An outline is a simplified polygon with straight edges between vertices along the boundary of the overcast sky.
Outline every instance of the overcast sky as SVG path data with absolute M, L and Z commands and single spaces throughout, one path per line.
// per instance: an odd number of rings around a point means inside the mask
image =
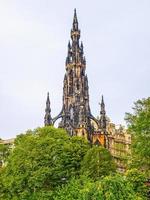
M 70 30 L 72 25 L 73 13 L 75 7 L 77 10 L 78 19 L 81 32 L 81 40 L 83 41 L 85 54 L 87 62 L 87 73 L 89 81 L 90 103 L 93 115 L 99 116 L 99 102 L 103 93 L 107 114 L 115 124 L 125 124 L 124 120 L 125 112 L 131 112 L 133 104 L 137 99 L 146 98 L 150 95 L 150 0 L 94 0 L 90 1 L 84 0 L 11 0 L 0 0 L 0 137 L 4 139 L 14 137 L 18 134 L 24 132 L 28 129 L 33 129 L 40 126 L 43 126 L 46 95 L 48 90 L 50 93 L 52 116 L 54 117 L 60 112 L 62 105 L 62 97 L 63 79 L 65 71 L 65 61 L 67 53 L 67 44 L 70 37 Z

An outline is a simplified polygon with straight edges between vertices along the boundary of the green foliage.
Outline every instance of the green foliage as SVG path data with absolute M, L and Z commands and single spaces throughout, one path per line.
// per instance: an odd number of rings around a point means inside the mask
M 103 191 L 102 195 L 102 199 L 111 200 L 140 200 L 142 199 L 137 197 L 135 193 L 131 184 L 127 181 L 125 177 L 118 175 L 114 175 L 116 176 L 108 176 L 104 178 L 101 182 L 101 190 Z
M 81 171 L 82 174 L 85 174 L 94 180 L 99 180 L 101 177 L 109 175 L 112 173 L 114 173 L 116 170 L 116 166 L 111 155 L 109 151 L 103 147 L 99 147 L 95 146 L 93 148 L 89 149 L 82 162 L 82 166 Z
M 86 199 L 86 200 L 90 199 L 89 196 L 90 193 L 93 188 L 94 184 L 89 178 L 83 176 L 80 178 L 76 178 L 78 179 L 73 178 L 69 183 L 62 187 L 58 188 L 54 196 L 54 200 L 82 200 Z
M 1 161 L 0 165 L 3 163 L 1 162 L 6 162 L 6 161 L 8 157 L 10 152 L 10 148 L 9 145 L 1 144 L 0 145 L 0 163 Z
M 116 168 L 113 159 L 108 150 L 102 147 L 90 146 L 88 142 L 82 138 L 78 137 L 71 137 L 62 129 L 57 129 L 53 127 L 46 127 L 42 128 L 39 128 L 33 131 L 31 130 L 27 131 L 26 134 L 22 134 L 17 137 L 15 141 L 15 146 L 10 153 L 9 157 L 7 159 L 7 163 L 4 167 L 0 168 L 0 199 L 5 200 L 81 200 L 140 200 L 144 199 L 145 191 L 143 184 L 144 179 L 142 174 L 137 174 L 137 171 L 132 170 L 127 172 L 126 177 L 124 176 L 116 175 Z
M 141 137 L 141 134 L 146 136 L 150 134 L 150 97 L 146 99 L 138 100 L 136 103 L 135 101 L 133 109 L 134 113 L 133 114 L 129 113 L 126 114 L 126 119 L 130 129 L 137 135 L 139 134 Z
M 54 197 L 54 200 L 142 200 L 142 198 L 136 196 L 136 195 L 133 190 L 132 186 L 124 177 L 117 175 L 113 176 L 108 176 L 104 178 L 100 181 L 94 182 L 88 178 L 84 177 L 82 177 L 78 179 L 72 179 L 68 184 L 57 190 L 57 191 Z
M 133 185 L 133 188 L 137 195 L 143 198 L 144 199 L 145 197 L 145 200 L 147 195 L 148 189 L 146 185 L 145 186 L 146 179 L 145 175 L 143 175 L 145 174 L 136 169 L 130 169 L 132 170 L 128 170 L 126 173 L 126 177 L 129 182 Z
M 129 113 L 126 114 L 126 122 L 127 120 L 129 130 L 132 134 L 132 161 L 133 159 L 132 166 L 130 167 L 134 167 L 146 172 L 147 176 L 150 177 L 150 151 L 149 149 L 150 145 L 150 97 L 146 99 L 138 100 L 135 104 L 134 102 L 133 112 L 134 110 L 133 114 Z
M 46 197 L 36 197 L 39 196 L 47 196 L 51 195 L 51 191 L 57 186 L 64 184 L 71 178 L 78 175 L 80 170 L 80 164 L 85 154 L 90 147 L 86 141 L 81 138 L 77 137 L 69 137 L 65 131 L 61 129 L 56 129 L 52 127 L 43 127 L 45 128 L 40 128 L 33 131 L 29 131 L 24 135 L 18 136 L 15 142 L 15 147 L 13 151 L 8 160 L 7 166 L 3 170 L 3 194 L 2 199 L 37 199 L 39 198 L 46 199 Z

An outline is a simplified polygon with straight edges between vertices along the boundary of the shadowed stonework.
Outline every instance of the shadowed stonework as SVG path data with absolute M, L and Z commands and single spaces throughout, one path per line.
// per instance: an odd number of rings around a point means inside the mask
M 105 147 L 110 151 L 117 163 L 120 170 L 124 170 L 126 164 L 127 158 L 130 153 L 131 136 L 127 132 L 122 126 L 118 127 L 110 121 L 110 119 L 106 116 L 105 105 L 103 95 L 100 104 L 100 115 L 97 119 L 92 115 L 89 103 L 89 93 L 88 78 L 85 71 L 86 69 L 86 60 L 84 55 L 83 44 L 80 40 L 80 30 L 78 26 L 78 22 L 76 10 L 74 12 L 73 22 L 71 32 L 71 43 L 69 40 L 68 47 L 68 52 L 66 60 L 66 72 L 64 77 L 63 88 L 63 103 L 61 112 L 56 117 L 52 118 L 51 115 L 49 92 L 47 96 L 44 123 L 45 121 L 45 126 L 53 125 L 60 117 L 61 119 L 59 127 L 66 129 L 70 136 L 78 136 L 86 138 L 90 143 L 97 145 L 101 145 Z
M 74 10 L 74 14 L 72 27 L 71 32 L 71 43 L 69 40 L 68 47 L 68 52 L 66 60 L 66 72 L 64 77 L 63 96 L 63 103 L 62 110 L 59 115 L 52 119 L 50 113 L 51 109 L 50 108 L 49 96 L 48 94 L 46 106 L 45 123 L 46 127 L 48 125 L 54 124 L 57 119 L 61 117 L 61 122 L 59 123 L 59 127 L 65 128 L 71 136 L 74 135 L 82 136 L 86 138 L 92 143 L 95 130 L 101 130 L 106 135 L 106 124 L 105 107 L 103 98 L 102 96 L 101 109 L 100 115 L 101 114 L 100 120 L 97 120 L 91 113 L 89 102 L 89 93 L 88 78 L 85 72 L 86 68 L 86 60 L 84 55 L 83 44 L 80 40 L 80 31 L 78 25 L 78 21 L 77 17 L 76 10 Z M 95 129 L 94 123 L 97 127 Z M 101 140 L 102 144 L 105 142 Z M 103 139 L 105 138 L 103 135 Z M 100 142 L 100 140 L 97 141 Z

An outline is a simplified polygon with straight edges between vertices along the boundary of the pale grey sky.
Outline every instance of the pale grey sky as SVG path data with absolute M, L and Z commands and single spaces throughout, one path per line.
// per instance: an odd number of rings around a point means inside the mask
M 87 62 L 87 72 L 89 81 L 90 103 L 92 112 L 95 116 L 99 115 L 99 102 L 103 93 L 107 112 L 107 114 L 115 124 L 125 123 L 124 116 L 125 112 L 130 112 L 135 100 L 150 96 L 150 0 L 94 0 L 90 1 L 86 0 L 20 0 L 0 0 L 0 100 L 0 138 L 10 138 L 28 129 L 32 129 L 43 125 L 43 121 L 46 96 L 47 91 L 50 92 L 52 116 L 57 115 L 60 111 L 62 104 L 62 98 L 63 78 L 65 71 L 65 60 L 67 52 L 67 44 L 70 37 L 70 30 L 72 25 L 73 13 L 75 7 L 77 10 L 78 19 L 81 32 L 81 40 L 83 41 L 85 54 Z

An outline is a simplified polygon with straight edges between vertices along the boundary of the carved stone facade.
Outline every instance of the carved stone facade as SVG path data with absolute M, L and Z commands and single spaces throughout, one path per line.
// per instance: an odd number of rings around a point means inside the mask
M 53 125 L 57 119 L 61 118 L 61 122 L 59 123 L 59 127 L 66 129 L 71 136 L 75 135 L 84 137 L 90 141 L 88 142 L 98 145 L 102 145 L 109 149 L 112 154 L 118 163 L 117 156 L 115 155 L 119 154 L 120 156 L 121 149 L 115 147 L 116 143 L 117 143 L 119 147 L 123 144 L 125 153 L 129 151 L 129 147 L 131 143 L 131 135 L 128 142 L 128 137 L 126 132 L 122 129 L 117 129 L 114 124 L 110 123 L 110 121 L 106 115 L 104 100 L 103 95 L 100 105 L 100 114 L 99 119 L 95 118 L 92 114 L 90 109 L 89 100 L 89 91 L 88 80 L 87 76 L 85 72 L 86 68 L 86 62 L 83 49 L 83 43 L 79 41 L 80 39 L 80 31 L 78 25 L 77 15 L 75 9 L 74 14 L 73 23 L 71 31 L 71 43 L 69 40 L 68 47 L 68 52 L 66 60 L 66 72 L 64 77 L 63 88 L 63 102 L 62 109 L 59 115 L 54 118 L 51 117 L 51 113 L 49 95 L 49 93 L 47 97 L 45 119 L 45 125 Z
M 86 69 L 86 60 L 84 55 L 83 44 L 80 40 L 80 31 L 78 25 L 77 15 L 75 9 L 74 14 L 73 23 L 71 31 L 71 43 L 69 40 L 68 47 L 68 52 L 66 60 L 66 72 L 64 77 L 63 88 L 63 102 L 62 109 L 59 115 L 52 119 L 50 114 L 51 110 L 50 107 L 49 94 L 47 97 L 45 119 L 45 126 L 54 124 L 57 119 L 61 118 L 61 122 L 59 123 L 59 127 L 65 128 L 71 136 L 75 135 L 82 136 L 88 139 L 92 143 L 93 139 L 93 135 L 95 131 L 94 129 L 93 122 L 97 124 L 96 130 L 103 131 L 103 133 L 106 133 L 105 129 L 106 129 L 105 107 L 103 97 L 102 98 L 100 117 L 100 120 L 97 120 L 91 113 L 89 102 L 89 92 L 88 79 L 85 71 Z
M 109 145 L 109 149 L 117 164 L 118 168 L 120 171 L 124 171 L 125 170 L 127 165 L 129 161 L 129 158 L 131 154 L 131 147 L 130 149 L 131 143 L 131 134 L 127 132 L 127 131 L 124 127 L 120 125 L 121 126 L 116 126 L 115 124 L 111 123 L 109 123 L 107 128 L 108 130 L 109 136 L 108 134 Z

